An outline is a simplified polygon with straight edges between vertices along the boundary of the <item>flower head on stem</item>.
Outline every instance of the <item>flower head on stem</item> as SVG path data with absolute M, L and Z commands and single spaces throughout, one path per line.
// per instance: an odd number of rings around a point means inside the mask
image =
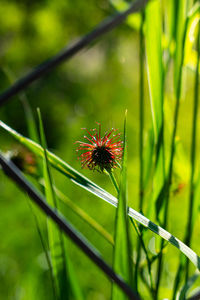
M 112 169 L 118 167 L 122 156 L 123 149 L 122 145 L 123 143 L 120 139 L 120 133 L 114 133 L 118 130 L 112 129 L 108 131 L 101 138 L 101 124 L 97 122 L 98 126 L 98 130 L 96 129 L 88 130 L 84 128 L 82 129 L 86 130 L 89 136 L 83 136 L 87 140 L 86 142 L 78 141 L 76 142 L 80 144 L 76 151 L 84 151 L 80 156 L 82 168 L 87 168 L 91 170 L 97 170 L 101 172 L 106 171 L 110 173 Z

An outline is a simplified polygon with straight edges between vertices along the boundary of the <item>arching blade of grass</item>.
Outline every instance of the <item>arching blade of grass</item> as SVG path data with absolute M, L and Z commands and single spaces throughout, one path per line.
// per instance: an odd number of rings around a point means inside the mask
M 47 154 L 48 160 L 51 164 L 54 167 L 75 183 L 112 205 L 116 207 L 117 205 L 117 199 L 106 191 L 94 183 L 78 172 L 54 154 L 47 150 L 46 152 Z M 131 208 L 129 208 L 128 211 L 129 216 L 131 217 L 164 239 L 168 241 L 173 245 L 179 249 L 182 253 L 186 255 L 197 268 L 200 269 L 200 260 L 199 256 L 182 242 L 171 234 L 161 227 L 152 222 L 147 218 L 138 212 Z M 26 138 L 12 129 L 0 120 L 0 127 L 7 131 L 9 133 L 17 140 L 21 143 L 26 146 L 37 155 L 41 157 L 44 157 L 44 152 L 41 146 L 27 138 Z
M 51 260 L 56 287 L 57 298 L 60 300 L 69 299 L 71 292 L 76 299 L 83 299 L 77 280 L 75 277 L 71 264 L 69 266 L 69 260 L 67 256 L 65 245 L 64 237 L 62 231 L 56 226 L 52 220 L 48 219 L 48 235 Z M 44 152 L 43 161 L 44 169 L 44 173 L 45 191 L 47 202 L 53 207 L 57 210 L 58 209 L 58 205 L 56 197 L 53 186 L 52 177 L 51 178 L 50 168 L 47 156 L 46 147 L 46 140 L 44 132 L 40 110 L 38 109 L 39 124 L 41 141 Z M 70 272 L 68 271 L 70 267 Z
M 126 118 L 125 116 L 124 129 L 124 145 L 122 167 L 118 197 L 118 202 L 116 214 L 115 225 L 115 239 L 114 250 L 113 267 L 116 272 L 121 275 L 130 286 L 132 282 L 132 268 L 131 251 L 131 247 L 129 235 L 129 227 L 127 209 L 127 196 L 128 198 L 127 191 L 127 156 L 126 133 Z M 112 291 L 112 300 L 120 300 L 127 299 L 127 297 L 113 282 Z
M 163 134 L 163 77 L 164 73 L 163 70 L 162 53 L 161 42 L 162 34 L 161 5 L 159 0 L 150 1 L 146 8 L 145 18 L 146 24 L 146 50 L 147 58 L 148 80 L 149 85 L 151 106 L 153 125 L 154 130 L 155 152 L 155 168 L 153 188 L 152 208 L 158 198 L 158 201 L 163 201 L 163 198 L 159 197 L 160 193 L 163 188 L 165 179 L 164 157 Z M 157 205 L 157 209 L 156 213 L 158 217 L 162 205 Z

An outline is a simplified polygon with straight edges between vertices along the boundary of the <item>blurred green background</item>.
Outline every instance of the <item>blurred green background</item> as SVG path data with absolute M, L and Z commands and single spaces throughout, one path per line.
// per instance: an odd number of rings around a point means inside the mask
M 70 61 L 61 65 L 26 89 L 25 93 L 36 118 L 36 108 L 40 107 L 43 118 L 49 148 L 73 167 L 113 194 L 115 192 L 107 176 L 99 173 L 81 169 L 80 163 L 77 158 L 75 141 L 83 139 L 84 132 L 80 128 L 96 128 L 96 122 L 101 122 L 103 131 L 113 127 L 123 131 L 124 112 L 128 108 L 128 167 L 129 205 L 138 210 L 139 186 L 139 42 L 139 32 L 123 24 L 80 53 Z M 35 66 L 55 54 L 64 47 L 89 31 L 102 20 L 115 12 L 108 0 L 89 1 L 43 0 L 32 1 L 28 0 L 2 0 L 0 7 L 0 55 L 1 59 L 0 80 L 1 92 L 11 84 L 9 77 L 16 79 L 25 74 Z M 26 196 L 0 172 L 0 299 L 13 300 L 52 299 L 51 285 L 44 254 Z M 184 97 L 181 101 L 181 111 L 179 120 L 178 137 L 180 144 L 180 162 L 177 158 L 175 190 L 180 183 L 184 186 L 182 190 L 172 194 L 170 205 L 170 214 L 169 231 L 182 240 L 187 210 L 189 166 L 188 168 L 191 128 L 191 121 L 194 72 L 184 70 Z M 68 240 L 69 253 L 87 299 L 110 299 L 110 281 Z M 58 187 L 107 229 L 113 234 L 115 209 L 78 187 L 56 172 L 54 178 Z M 27 127 L 22 104 L 17 96 L 0 108 L 0 119 L 19 132 L 28 137 Z M 87 225 L 69 210 L 63 207 L 66 216 L 102 253 L 107 262 L 112 263 L 112 247 Z M 179 252 L 169 245 L 166 249 L 166 256 L 161 293 L 166 296 L 170 293 L 172 281 L 176 271 Z M 166 83 L 166 119 L 170 130 L 173 125 L 171 121 L 171 109 L 174 105 L 171 70 L 171 65 Z M 0 147 L 3 152 L 17 147 L 16 142 L 1 130 L 0 135 Z M 147 82 L 145 82 L 145 127 L 146 135 L 151 125 L 151 117 Z M 200 236 L 197 223 L 192 248 L 198 252 L 198 241 Z M 153 234 L 149 233 L 148 239 L 154 244 Z M 144 288 L 144 298 L 147 293 Z M 134 238 L 136 233 L 132 231 Z

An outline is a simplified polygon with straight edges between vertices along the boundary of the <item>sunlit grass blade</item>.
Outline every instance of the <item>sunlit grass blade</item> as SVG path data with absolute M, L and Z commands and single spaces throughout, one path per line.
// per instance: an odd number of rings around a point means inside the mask
M 78 285 L 74 272 L 72 272 L 72 267 L 70 263 L 70 273 L 69 270 L 69 260 L 66 251 L 64 238 L 63 234 L 59 228 L 53 223 L 53 221 L 48 219 L 48 231 L 49 245 L 52 265 L 54 278 L 56 284 L 56 288 L 57 296 L 59 300 L 69 299 L 71 291 L 76 299 L 83 299 L 80 289 L 79 290 Z M 44 173 L 45 191 L 47 202 L 57 210 L 58 209 L 58 205 L 56 197 L 53 186 L 53 183 L 50 171 L 50 167 L 48 161 L 46 149 L 46 141 L 40 110 L 38 109 L 39 124 L 41 141 L 44 152 L 43 162 L 44 168 Z
M 155 168 L 153 188 L 152 209 L 163 187 L 165 178 L 164 154 L 163 137 L 163 81 L 164 77 L 162 57 L 162 50 L 161 43 L 162 35 L 161 4 L 159 0 L 154 1 L 150 1 L 146 8 L 145 14 L 146 28 L 146 41 L 147 66 L 148 72 L 148 81 L 149 85 L 151 106 L 153 126 L 154 130 L 155 152 Z M 157 209 L 157 217 L 159 213 Z
M 115 239 L 114 250 L 113 267 L 116 272 L 121 275 L 130 286 L 132 282 L 132 270 L 131 251 L 131 247 L 129 235 L 129 227 L 127 209 L 127 196 L 128 198 L 127 189 L 127 155 L 126 132 L 126 118 L 125 116 L 124 131 L 123 158 L 122 163 L 122 169 L 120 179 L 120 183 L 118 197 L 118 202 L 116 214 L 115 225 Z M 112 299 L 114 300 L 127 299 L 127 296 L 113 283 L 112 290 Z
M 146 47 L 147 59 L 148 81 L 149 85 L 151 106 L 153 125 L 154 130 L 155 152 L 155 167 L 153 179 L 153 189 L 152 200 L 150 208 L 151 215 L 152 217 L 153 209 L 155 209 L 156 217 L 159 221 L 159 214 L 163 205 L 165 202 L 165 169 L 164 146 L 164 122 L 163 111 L 164 93 L 163 95 L 164 87 L 164 69 L 162 55 L 162 25 L 161 2 L 158 0 L 150 2 L 146 8 Z M 159 258 L 158 265 L 156 273 L 156 281 L 155 300 L 158 298 L 158 292 L 162 270 L 162 252 Z M 161 241 L 160 249 L 162 249 L 162 245 L 163 241 Z
M 174 83 L 176 95 L 177 99 L 180 93 L 180 84 L 182 69 L 184 52 L 183 51 L 183 43 L 185 31 L 186 11 L 187 1 L 185 0 L 179 0 L 177 3 L 177 8 L 176 27 L 176 48 L 175 52 L 174 71 Z
M 80 173 L 74 169 L 68 164 L 58 157 L 51 152 L 47 150 L 46 152 L 48 157 L 48 159 L 52 166 L 60 172 L 62 173 L 70 179 L 75 183 L 99 197 L 109 202 L 115 203 L 116 199 L 116 198 L 111 195 L 107 192 L 91 181 Z M 31 140 L 21 135 L 1 121 L 0 122 L 0 127 L 7 131 L 8 132 L 18 141 L 23 145 L 25 146 L 36 155 L 43 158 L 44 154 L 43 148 L 38 144 Z
M 195 44 L 196 41 L 198 37 L 198 24 L 200 16 L 200 14 L 199 9 L 200 5 L 199 1 L 197 1 L 189 12 L 187 16 L 187 23 L 186 38 L 184 56 L 184 65 L 186 66 L 195 72 L 196 72 L 196 69 L 198 57 L 198 52 L 194 44 Z M 198 70 L 200 73 L 200 66 Z
M 80 185 L 83 188 L 94 194 L 101 199 L 116 207 L 118 202 L 116 198 L 110 194 L 78 172 L 54 154 L 47 150 L 48 161 L 50 162 L 52 166 L 69 178 L 76 184 Z M 149 229 L 164 239 L 168 241 L 173 245 L 179 249 L 184 255 L 188 257 L 195 266 L 200 270 L 200 259 L 198 255 L 191 249 L 178 239 L 161 227 L 157 225 L 144 216 L 142 214 L 131 208 L 128 208 L 128 215 L 140 223 L 145 227 Z M 41 146 L 27 138 L 18 133 L 14 130 L 1 121 L 0 122 L 0 127 L 7 131 L 9 133 L 17 140 L 21 143 L 26 146 L 37 155 L 41 157 L 44 157 L 44 152 Z
M 171 46 L 171 42 L 172 42 L 174 37 L 175 31 L 176 11 L 175 12 L 176 6 L 176 4 L 174 0 L 169 0 L 165 1 L 166 8 L 166 12 L 167 12 L 165 16 L 166 26 L 166 33 L 169 40 L 169 47 Z M 170 52 L 170 49 L 169 50 Z

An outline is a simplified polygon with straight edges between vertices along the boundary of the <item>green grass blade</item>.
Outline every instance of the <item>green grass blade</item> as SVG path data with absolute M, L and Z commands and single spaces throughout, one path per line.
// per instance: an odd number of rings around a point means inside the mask
M 129 230 L 127 208 L 127 196 L 128 198 L 127 191 L 127 156 L 126 133 L 126 119 L 125 117 L 124 130 L 124 145 L 122 167 L 120 182 L 118 197 L 118 202 L 116 214 L 115 225 L 115 239 L 114 250 L 113 267 L 116 272 L 122 276 L 126 282 L 130 285 L 132 282 L 132 270 L 131 251 L 129 235 Z M 127 299 L 127 296 L 113 283 L 112 290 L 112 299 L 115 300 Z
M 67 276 L 65 258 L 64 243 L 61 231 L 57 227 L 52 221 L 48 219 L 47 221 L 49 246 L 54 278 L 56 285 L 56 291 L 58 299 L 64 299 L 64 294 L 68 299 L 69 295 L 69 290 L 67 282 Z M 47 201 L 49 204 L 57 209 L 57 204 L 53 188 L 52 180 L 49 167 L 46 150 L 47 147 L 40 111 L 38 110 L 41 143 L 44 150 L 44 155 L 43 160 L 44 170 L 43 172 L 45 184 L 45 192 Z
M 155 148 L 155 164 L 154 185 L 153 192 L 152 207 L 154 206 L 155 202 L 159 195 L 163 187 L 165 178 L 164 163 L 163 131 L 163 80 L 164 72 L 162 58 L 162 49 L 161 44 L 162 34 L 161 30 L 162 26 L 161 13 L 161 4 L 159 0 L 150 1 L 146 8 L 145 18 L 146 24 L 146 51 L 147 57 L 148 79 L 150 93 L 150 97 L 152 116 L 154 132 Z M 157 216 L 158 216 L 160 209 L 157 209 Z M 158 207 L 161 208 L 161 205 Z
M 48 159 L 52 166 L 54 167 L 69 178 L 75 183 L 79 185 L 83 188 L 94 194 L 98 197 L 104 200 L 113 206 L 117 207 L 117 199 L 106 191 L 94 183 L 78 172 L 51 152 L 47 150 Z M 188 257 L 195 266 L 200 270 L 200 259 L 198 255 L 194 251 L 188 247 L 182 242 L 167 231 L 154 223 L 140 213 L 130 207 L 128 210 L 128 215 L 140 223 L 145 227 L 148 228 L 155 233 L 172 244 L 174 246 L 178 248 L 184 255 Z M 27 147 L 37 155 L 44 157 L 44 152 L 41 146 L 27 138 L 18 133 L 14 130 L 1 121 L 0 122 L 0 127 L 7 131 L 9 133 L 17 140 Z
M 176 17 L 175 19 L 176 13 L 175 15 L 176 4 L 174 0 L 167 0 L 166 2 L 165 0 L 166 9 L 166 13 L 167 11 L 165 18 L 166 16 L 166 28 L 167 34 L 169 41 L 169 47 L 174 37 L 175 31 L 175 23 Z
M 56 284 L 56 290 L 59 300 L 69 299 L 71 291 L 74 295 L 76 299 L 83 299 L 74 273 L 72 269 L 71 263 L 69 266 L 69 261 L 67 256 L 66 251 L 63 233 L 57 227 L 53 222 L 53 221 L 48 219 L 48 232 L 50 252 L 53 271 L 54 276 Z M 38 108 L 39 124 L 41 141 L 44 152 L 43 162 L 44 166 L 44 171 L 45 191 L 47 202 L 57 210 L 58 209 L 58 205 L 55 193 L 54 191 L 52 179 L 50 171 L 50 167 L 48 161 L 46 149 L 47 148 L 43 125 L 41 115 Z M 70 267 L 70 272 L 68 271 Z
M 185 43 L 184 60 L 184 65 L 185 65 L 191 69 L 191 70 L 196 72 L 196 68 L 198 59 L 198 52 L 196 48 L 195 50 L 194 44 L 198 37 L 198 30 L 195 29 L 197 29 L 200 15 L 199 10 L 200 4 L 198 0 L 189 12 L 187 16 L 187 24 L 186 39 Z M 199 71 L 200 73 L 200 68 Z
M 79 185 L 83 188 L 89 191 L 99 197 L 109 202 L 111 200 L 114 204 L 116 200 L 116 198 L 111 195 L 107 192 L 91 181 L 80 173 L 74 169 L 68 164 L 58 157 L 51 152 L 47 150 L 46 152 L 48 157 L 48 159 L 52 166 L 60 172 L 62 173 L 70 179 L 75 183 Z M 16 131 L 11 128 L 1 121 L 0 122 L 0 127 L 7 131 L 8 132 L 18 141 L 25 146 L 31 151 L 37 155 L 43 158 L 44 154 L 44 151 L 40 145 L 16 132 Z
M 195 202 L 195 192 L 196 194 L 195 186 L 195 182 L 196 160 L 196 146 L 197 142 L 196 138 L 197 134 L 197 118 L 198 114 L 199 92 L 199 75 L 200 55 L 199 53 L 200 49 L 200 25 L 198 26 L 197 35 L 197 49 L 198 57 L 196 67 L 196 73 L 194 85 L 194 99 L 192 127 L 192 131 L 191 136 L 192 136 L 191 147 L 190 159 L 191 165 L 190 188 L 188 214 L 188 216 L 187 223 L 184 242 L 189 246 L 190 246 L 192 238 L 193 229 L 195 213 L 194 214 Z M 186 282 L 187 282 L 189 275 L 189 262 L 187 259 L 186 266 Z M 198 10 L 200 14 L 200 6 Z M 197 191 L 198 193 L 198 188 Z
M 175 53 L 174 70 L 174 84 L 177 97 L 177 99 L 180 93 L 180 77 L 182 72 L 183 50 L 183 43 L 185 27 L 186 13 L 187 0 L 180 0 L 177 2 L 178 8 L 178 12 L 176 20 L 176 49 Z

